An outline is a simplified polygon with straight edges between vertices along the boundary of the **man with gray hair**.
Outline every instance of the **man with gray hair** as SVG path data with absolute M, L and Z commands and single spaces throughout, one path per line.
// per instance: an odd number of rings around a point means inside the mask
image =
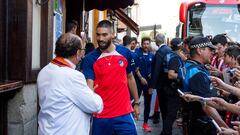
M 158 34 L 157 36 L 156 34 L 155 41 L 156 43 L 159 48 L 156 53 L 153 59 L 152 64 L 152 70 L 150 87 L 154 89 L 157 89 L 158 98 L 160 107 L 160 111 L 161 111 L 163 127 L 169 127 L 165 124 L 168 122 L 165 122 L 167 114 L 167 107 L 165 99 L 165 93 L 163 89 L 163 87 L 167 80 L 167 74 L 164 73 L 163 63 L 165 55 L 171 52 L 171 51 L 170 47 L 167 46 L 165 36 L 162 34 Z M 163 129 L 162 133 L 160 134 L 166 134 L 170 132 L 171 134 L 171 131 L 164 131 L 168 129 Z
M 39 103 L 40 109 L 38 116 L 38 135 L 57 135 L 64 134 L 73 135 L 77 134 L 84 135 L 89 135 L 90 127 L 90 123 L 91 113 L 100 113 L 103 109 L 103 102 L 100 96 L 88 87 L 86 80 L 83 74 L 75 69 L 77 65 L 84 55 L 84 51 L 85 47 L 81 42 L 80 37 L 71 33 L 67 33 L 60 36 L 57 41 L 55 51 L 56 57 L 47 65 L 41 70 L 38 76 L 37 82 Z
M 157 34 L 155 38 L 156 45 L 160 47 L 161 45 L 166 43 L 166 40 L 164 35 L 162 34 Z

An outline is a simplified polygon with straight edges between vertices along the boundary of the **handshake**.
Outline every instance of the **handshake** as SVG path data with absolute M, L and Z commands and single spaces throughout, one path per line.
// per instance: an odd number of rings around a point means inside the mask
M 207 100 L 208 101 L 211 101 L 213 99 L 211 98 L 205 98 L 200 96 L 189 94 L 191 93 L 185 93 L 183 92 L 179 89 L 177 89 L 177 90 L 179 94 L 184 100 L 188 102 L 192 102 L 197 101 L 205 105 L 206 105 Z

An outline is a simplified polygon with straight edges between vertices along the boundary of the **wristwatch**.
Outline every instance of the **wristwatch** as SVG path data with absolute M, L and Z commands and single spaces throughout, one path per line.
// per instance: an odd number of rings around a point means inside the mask
M 140 101 L 136 102 L 134 102 L 134 105 L 136 105 L 140 106 Z

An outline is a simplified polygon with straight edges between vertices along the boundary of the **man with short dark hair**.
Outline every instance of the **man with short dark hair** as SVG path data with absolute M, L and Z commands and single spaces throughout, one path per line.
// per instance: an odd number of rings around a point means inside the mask
M 136 63 L 138 63 L 138 67 L 136 75 L 136 79 L 138 83 L 138 94 L 140 98 L 142 92 L 143 90 L 144 98 L 144 122 L 142 128 L 143 126 L 144 131 L 149 132 L 153 131 L 152 130 L 150 126 L 148 124 L 149 115 L 150 111 L 151 100 L 152 94 L 151 88 L 149 92 L 149 86 L 151 74 L 151 67 L 153 55 L 150 51 L 150 43 L 151 41 L 149 37 L 143 37 L 141 43 L 141 47 L 137 49 L 136 50 L 135 52 L 137 55 Z
M 112 43 L 113 33 L 113 28 L 111 22 L 106 20 L 103 20 L 98 23 L 96 31 L 96 36 L 99 47 L 92 52 L 83 59 L 82 70 L 87 80 L 88 86 L 92 88 L 95 86 L 99 86 L 94 90 L 102 97 L 104 105 L 104 110 L 100 113 L 95 113 L 93 118 L 92 133 L 94 135 L 110 135 L 114 134 L 133 135 L 137 135 L 136 129 L 132 115 L 133 110 L 131 104 L 129 90 L 134 99 L 134 112 L 136 119 L 140 113 L 139 104 L 139 98 L 138 98 L 136 85 L 134 77 L 132 73 L 134 64 L 130 50 L 124 47 L 119 45 L 115 45 Z
M 129 48 L 130 51 L 130 46 L 131 40 L 132 38 L 130 36 L 126 35 L 123 37 L 123 46 L 124 46 L 128 48 Z
M 240 47 L 236 45 L 231 45 L 233 46 L 230 46 L 227 48 L 226 49 L 224 52 L 224 64 L 228 65 L 228 69 L 227 67 L 223 72 L 223 78 L 224 82 L 228 84 L 232 84 L 233 86 L 234 82 L 234 78 L 231 73 L 232 72 L 228 72 L 231 70 L 235 68 L 237 64 L 236 58 L 240 55 Z
M 225 50 L 228 46 L 228 42 L 226 36 L 222 34 L 221 34 L 214 36 L 214 38 L 212 40 L 212 44 L 216 46 L 217 47 L 216 52 L 216 53 L 211 59 L 211 64 L 213 67 L 212 66 L 211 71 L 218 72 L 219 75 L 218 76 L 222 77 L 222 71 L 228 67 L 225 63 L 224 65 L 224 52 Z
M 185 55 L 189 60 L 190 58 L 190 52 L 189 43 L 193 37 L 194 36 L 189 36 L 185 38 L 183 42 L 183 51 Z
M 69 23 L 67 23 L 66 30 L 67 34 L 69 32 L 73 34 L 76 34 L 78 26 L 78 22 L 75 20 L 70 21 Z
M 38 76 L 37 82 L 39 101 L 40 109 L 38 119 L 38 125 L 39 123 L 38 132 L 39 135 L 62 134 L 74 135 L 77 134 L 85 135 L 89 135 L 90 127 L 90 123 L 91 113 L 97 112 L 101 112 L 103 108 L 103 103 L 101 97 L 92 91 L 87 85 L 86 80 L 83 74 L 75 69 L 76 65 L 77 65 L 84 54 L 83 50 L 84 46 L 81 45 L 81 41 L 79 37 L 71 33 L 67 33 L 60 36 L 56 43 L 55 53 L 57 57 L 53 59 L 50 63 L 41 70 Z
M 131 44 L 131 48 L 129 48 L 133 51 L 136 49 L 137 45 L 138 41 L 137 43 L 137 38 L 136 37 L 132 37 Z

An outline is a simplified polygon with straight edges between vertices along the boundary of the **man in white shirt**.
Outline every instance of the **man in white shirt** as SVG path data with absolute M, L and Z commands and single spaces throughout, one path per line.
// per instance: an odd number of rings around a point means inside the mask
M 38 118 L 38 123 L 39 125 L 38 134 L 41 135 L 89 135 L 90 125 L 90 121 L 91 113 L 98 113 L 102 111 L 103 107 L 103 103 L 101 97 L 88 87 L 84 76 L 80 71 L 75 70 L 76 64 L 78 64 L 84 54 L 84 47 L 81 43 L 81 39 L 77 36 L 70 33 L 63 34 L 58 40 L 57 39 L 55 53 L 57 57 L 53 59 L 50 63 L 41 70 L 38 76 L 37 82 L 40 110 Z

